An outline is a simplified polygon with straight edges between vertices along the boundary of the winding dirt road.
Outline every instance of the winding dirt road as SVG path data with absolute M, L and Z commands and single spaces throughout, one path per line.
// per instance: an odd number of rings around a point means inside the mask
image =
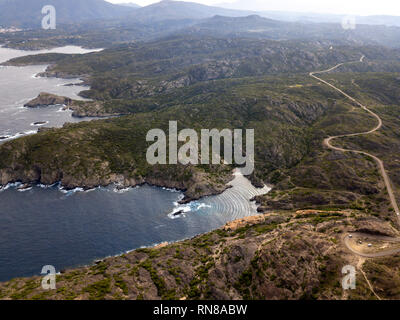
M 376 252 L 366 253 L 360 252 L 354 248 L 351 242 L 354 238 L 353 237 L 367 238 L 369 240 L 373 240 L 386 242 L 394 244 L 400 244 L 400 238 L 392 238 L 383 236 L 367 235 L 359 233 L 352 234 L 352 238 L 348 235 L 344 236 L 343 241 L 346 247 L 352 252 L 359 256 L 367 258 L 371 258 L 384 257 L 394 255 L 400 252 L 400 247 L 395 247 L 378 251 Z
M 384 167 L 383 161 L 377 157 L 369 153 L 363 151 L 351 149 L 346 149 L 334 146 L 332 142 L 336 139 L 372 134 L 381 128 L 383 123 L 379 116 L 354 98 L 332 84 L 315 75 L 327 73 L 341 67 L 345 63 L 341 63 L 329 69 L 310 73 L 310 76 L 324 84 L 330 87 L 344 96 L 360 107 L 374 117 L 377 121 L 377 125 L 369 131 L 333 136 L 324 139 L 323 144 L 330 149 L 342 152 L 349 152 L 366 155 L 374 159 L 378 166 L 383 179 L 393 208 L 397 219 L 398 224 L 400 227 L 400 212 L 389 177 Z M 354 236 L 347 234 L 341 239 L 349 251 L 359 256 L 359 262 L 357 267 L 364 277 L 370 289 L 377 298 L 381 300 L 374 290 L 372 285 L 362 268 L 365 258 L 374 258 L 394 255 L 400 253 L 400 247 L 395 247 L 368 253 L 357 251 L 351 243 L 350 243 Z M 400 243 L 400 239 L 368 235 L 364 235 L 367 239 L 380 241 L 384 241 L 390 243 Z M 359 61 L 348 63 L 362 63 L 365 57 L 364 54 Z
M 323 83 L 340 93 L 346 97 L 371 115 L 377 119 L 377 126 L 369 131 L 328 137 L 323 141 L 324 145 L 333 150 L 344 152 L 349 152 L 366 155 L 374 159 L 377 164 L 379 168 L 385 184 L 386 188 L 399 225 L 400 225 L 400 211 L 393 190 L 389 177 L 384 167 L 383 161 L 377 157 L 369 153 L 363 151 L 351 149 L 346 149 L 338 147 L 335 147 L 332 143 L 333 140 L 346 137 L 352 137 L 356 136 L 367 135 L 373 133 L 381 128 L 383 123 L 380 117 L 375 113 L 362 104 L 354 98 L 349 95 L 340 89 L 328 82 L 316 76 L 316 74 L 320 74 L 327 73 L 336 69 L 345 64 L 341 63 L 329 69 L 323 71 L 311 72 L 310 76 Z M 363 62 L 365 56 L 362 56 L 358 62 Z M 351 63 L 356 63 L 354 62 L 348 62 Z
M 333 136 L 324 139 L 323 144 L 330 149 L 342 152 L 349 152 L 366 155 L 374 159 L 378 166 L 387 191 L 399 225 L 400 227 L 400 210 L 388 175 L 384 167 L 383 161 L 374 155 L 363 151 L 351 149 L 346 149 L 334 146 L 332 143 L 335 139 L 340 139 L 340 138 L 366 135 L 374 133 L 382 127 L 383 123 L 379 116 L 354 98 L 332 84 L 316 76 L 316 74 L 321 74 L 328 73 L 344 65 L 346 63 L 341 63 L 329 69 L 310 73 L 310 76 L 337 91 L 374 117 L 377 121 L 377 125 L 369 131 Z M 356 250 L 351 244 L 352 235 L 346 234 L 342 240 L 348 250 L 362 258 L 374 258 L 394 255 L 400 253 L 400 248 L 394 248 L 381 250 L 376 252 L 364 253 Z M 382 237 L 370 235 L 363 235 L 366 239 L 375 240 L 383 240 L 390 243 L 399 243 L 400 239 L 386 237 Z M 359 267 L 374 294 L 380 299 L 376 294 L 373 289 L 360 265 Z M 363 54 L 359 61 L 349 62 L 350 63 L 362 63 L 365 57 Z

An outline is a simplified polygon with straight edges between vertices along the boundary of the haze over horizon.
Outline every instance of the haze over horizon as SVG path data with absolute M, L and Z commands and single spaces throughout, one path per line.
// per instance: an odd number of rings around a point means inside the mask
M 278 2 L 265 0 L 193 0 L 189 1 L 207 5 L 220 6 L 243 10 L 264 11 L 278 11 L 332 14 L 363 15 L 395 15 L 400 16 L 400 2 L 394 2 L 391 0 L 382 0 L 378 2 L 370 0 L 367 1 L 359 0 L 350 1 L 346 0 L 327 0 L 322 2 L 318 0 L 305 0 L 301 1 L 295 0 L 282 0 Z M 144 6 L 159 2 L 159 0 L 105 0 L 114 4 L 129 3 L 135 3 L 139 5 Z

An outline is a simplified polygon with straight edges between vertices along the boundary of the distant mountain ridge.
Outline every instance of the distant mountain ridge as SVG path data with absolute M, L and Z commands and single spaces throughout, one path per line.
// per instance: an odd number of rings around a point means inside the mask
M 232 17 L 241 17 L 253 14 L 256 12 L 229 9 L 209 6 L 191 2 L 165 0 L 157 3 L 142 7 L 134 3 L 115 4 L 102 0 L 0 0 L 0 26 L 9 27 L 40 28 L 43 16 L 40 10 L 47 5 L 52 5 L 56 8 L 57 14 L 57 23 L 62 24 L 69 24 L 80 23 L 95 20 L 115 20 L 132 23 L 147 24 L 173 20 L 198 20 L 210 18 L 216 15 Z
M 179 1 L 165 0 L 160 2 L 144 7 L 138 9 L 131 13 L 129 17 L 133 23 L 133 21 L 144 23 L 156 22 L 166 20 L 177 20 L 192 19 L 197 20 L 209 18 L 218 15 L 232 17 L 241 17 L 250 15 L 256 13 L 253 11 L 249 11 L 228 9 L 204 5 L 198 3 Z
M 262 17 L 258 15 L 251 15 L 244 17 L 237 17 L 215 16 L 211 18 L 204 19 L 190 26 L 181 29 L 179 33 L 190 35 L 198 35 L 205 36 L 212 35 L 216 37 L 229 38 L 239 37 L 240 38 L 251 38 L 277 40 L 293 40 L 332 41 L 337 44 L 353 43 L 359 45 L 382 45 L 390 47 L 400 47 L 400 28 L 396 27 L 389 27 L 381 25 L 368 25 L 360 24 L 353 30 L 344 29 L 340 23 L 316 23 L 280 21 Z
M 261 16 L 282 21 L 298 22 L 319 23 L 341 23 L 343 19 L 349 16 L 345 15 L 331 14 L 301 13 L 295 12 L 268 11 L 264 12 L 259 13 Z M 355 19 L 356 24 L 367 25 L 400 26 L 400 16 L 380 15 L 365 16 L 349 15 Z
M 134 3 L 113 4 L 104 0 L 0 0 L 0 27 L 40 28 L 43 15 L 40 10 L 46 5 L 54 5 L 57 11 L 57 24 L 70 24 L 83 23 L 95 20 L 100 20 L 116 23 L 120 22 L 132 24 L 151 24 L 172 21 L 193 21 L 193 23 L 216 16 L 221 16 L 234 18 L 259 15 L 264 18 L 272 19 L 283 22 L 312 23 L 328 23 L 341 24 L 344 15 L 273 11 L 259 12 L 247 10 L 231 9 L 226 7 L 208 6 L 193 2 L 166 0 L 142 7 Z M 373 25 L 400 26 L 400 17 L 394 16 L 356 16 L 356 25 Z M 232 21 L 230 28 L 237 29 Z M 237 20 L 242 25 L 247 22 L 241 20 Z M 264 20 L 257 23 L 265 24 Z
M 44 16 L 41 12 L 42 8 L 47 5 L 53 5 L 56 9 L 57 23 L 62 24 L 80 23 L 91 20 L 100 19 L 108 19 L 119 18 L 135 10 L 134 8 L 112 4 L 103 0 L 0 0 L 0 26 L 10 27 L 9 26 L 29 28 L 40 28 L 42 19 Z
M 12 38 L 15 47 L 28 49 L 33 48 L 59 45 L 78 44 L 93 47 L 106 47 L 113 44 L 135 41 L 148 41 L 176 35 L 227 37 L 231 38 L 238 37 L 242 38 L 279 40 L 328 41 L 333 45 L 352 43 L 359 45 L 381 45 L 400 48 L 400 29 L 396 27 L 389 27 L 382 25 L 367 25 L 357 20 L 356 29 L 345 29 L 339 22 L 321 23 L 314 23 L 307 21 L 286 21 L 263 17 L 252 12 L 219 8 L 191 2 L 175 1 L 167 0 L 144 7 L 134 8 L 127 6 L 114 5 L 102 0 L 0 0 L 0 26 L 15 26 L 29 29 L 40 29 L 42 16 L 41 10 L 42 6 L 49 4 L 55 5 L 57 12 L 57 30 L 50 34 L 51 39 L 48 32 L 34 32 L 29 39 L 27 33 L 1 34 L 2 42 L 9 43 Z M 374 18 L 376 23 L 388 17 L 378 17 Z M 373 17 L 365 17 L 365 19 L 372 19 Z
M 343 19 L 348 16 L 354 16 L 357 24 L 360 24 L 394 26 L 400 26 L 400 16 L 390 15 L 373 15 L 365 16 L 349 14 L 318 13 L 312 12 L 312 9 L 308 12 L 302 12 L 290 11 L 291 7 L 286 10 L 257 10 L 259 15 L 268 18 L 282 21 L 299 22 L 326 23 L 341 23 Z M 237 0 L 234 2 L 230 2 L 223 0 L 221 2 L 216 4 L 216 6 L 223 8 L 239 10 L 243 10 L 244 8 L 248 8 L 255 4 L 255 0 Z

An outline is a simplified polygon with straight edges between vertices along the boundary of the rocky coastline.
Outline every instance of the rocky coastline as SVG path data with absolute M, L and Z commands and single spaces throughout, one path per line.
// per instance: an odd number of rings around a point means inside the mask
M 98 101 L 79 101 L 71 99 L 70 98 L 44 92 L 41 92 L 37 97 L 24 104 L 24 107 L 31 108 L 35 108 L 46 107 L 56 105 L 62 105 L 64 110 L 72 110 L 72 116 L 80 118 L 85 117 L 104 117 L 119 116 L 122 114 L 113 114 L 105 112 L 103 103 Z
M 55 173 L 51 175 L 40 175 L 39 172 L 34 173 L 32 169 L 25 175 L 20 173 L 18 174 L 13 170 L 0 170 L 0 190 L 11 184 L 19 183 L 27 187 L 32 187 L 36 185 L 44 185 L 49 186 L 59 184 L 62 189 L 68 191 L 76 189 L 81 189 L 85 191 L 101 187 L 106 187 L 111 185 L 115 185 L 121 189 L 138 187 L 139 186 L 148 185 L 162 188 L 173 189 L 180 191 L 184 194 L 184 198 L 178 202 L 184 204 L 206 197 L 220 194 L 231 187 L 228 183 L 235 177 L 232 175 L 225 177 L 225 184 L 215 184 L 203 179 L 200 177 L 195 178 L 187 183 L 183 182 L 153 177 L 147 177 L 133 178 L 122 175 L 112 174 L 107 178 L 92 177 L 88 179 L 82 179 L 78 181 L 72 177 L 59 173 Z M 191 187 L 195 184 L 196 188 Z

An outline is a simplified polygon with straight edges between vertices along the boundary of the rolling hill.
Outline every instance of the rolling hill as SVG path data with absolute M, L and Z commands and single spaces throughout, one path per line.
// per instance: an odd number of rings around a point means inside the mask
M 180 1 L 164 0 L 162 1 L 136 10 L 128 17 L 133 21 L 144 23 L 168 20 L 203 19 L 210 18 L 216 15 L 219 15 L 233 17 L 240 17 L 249 15 L 255 12 L 228 9 L 203 5 L 196 3 Z

